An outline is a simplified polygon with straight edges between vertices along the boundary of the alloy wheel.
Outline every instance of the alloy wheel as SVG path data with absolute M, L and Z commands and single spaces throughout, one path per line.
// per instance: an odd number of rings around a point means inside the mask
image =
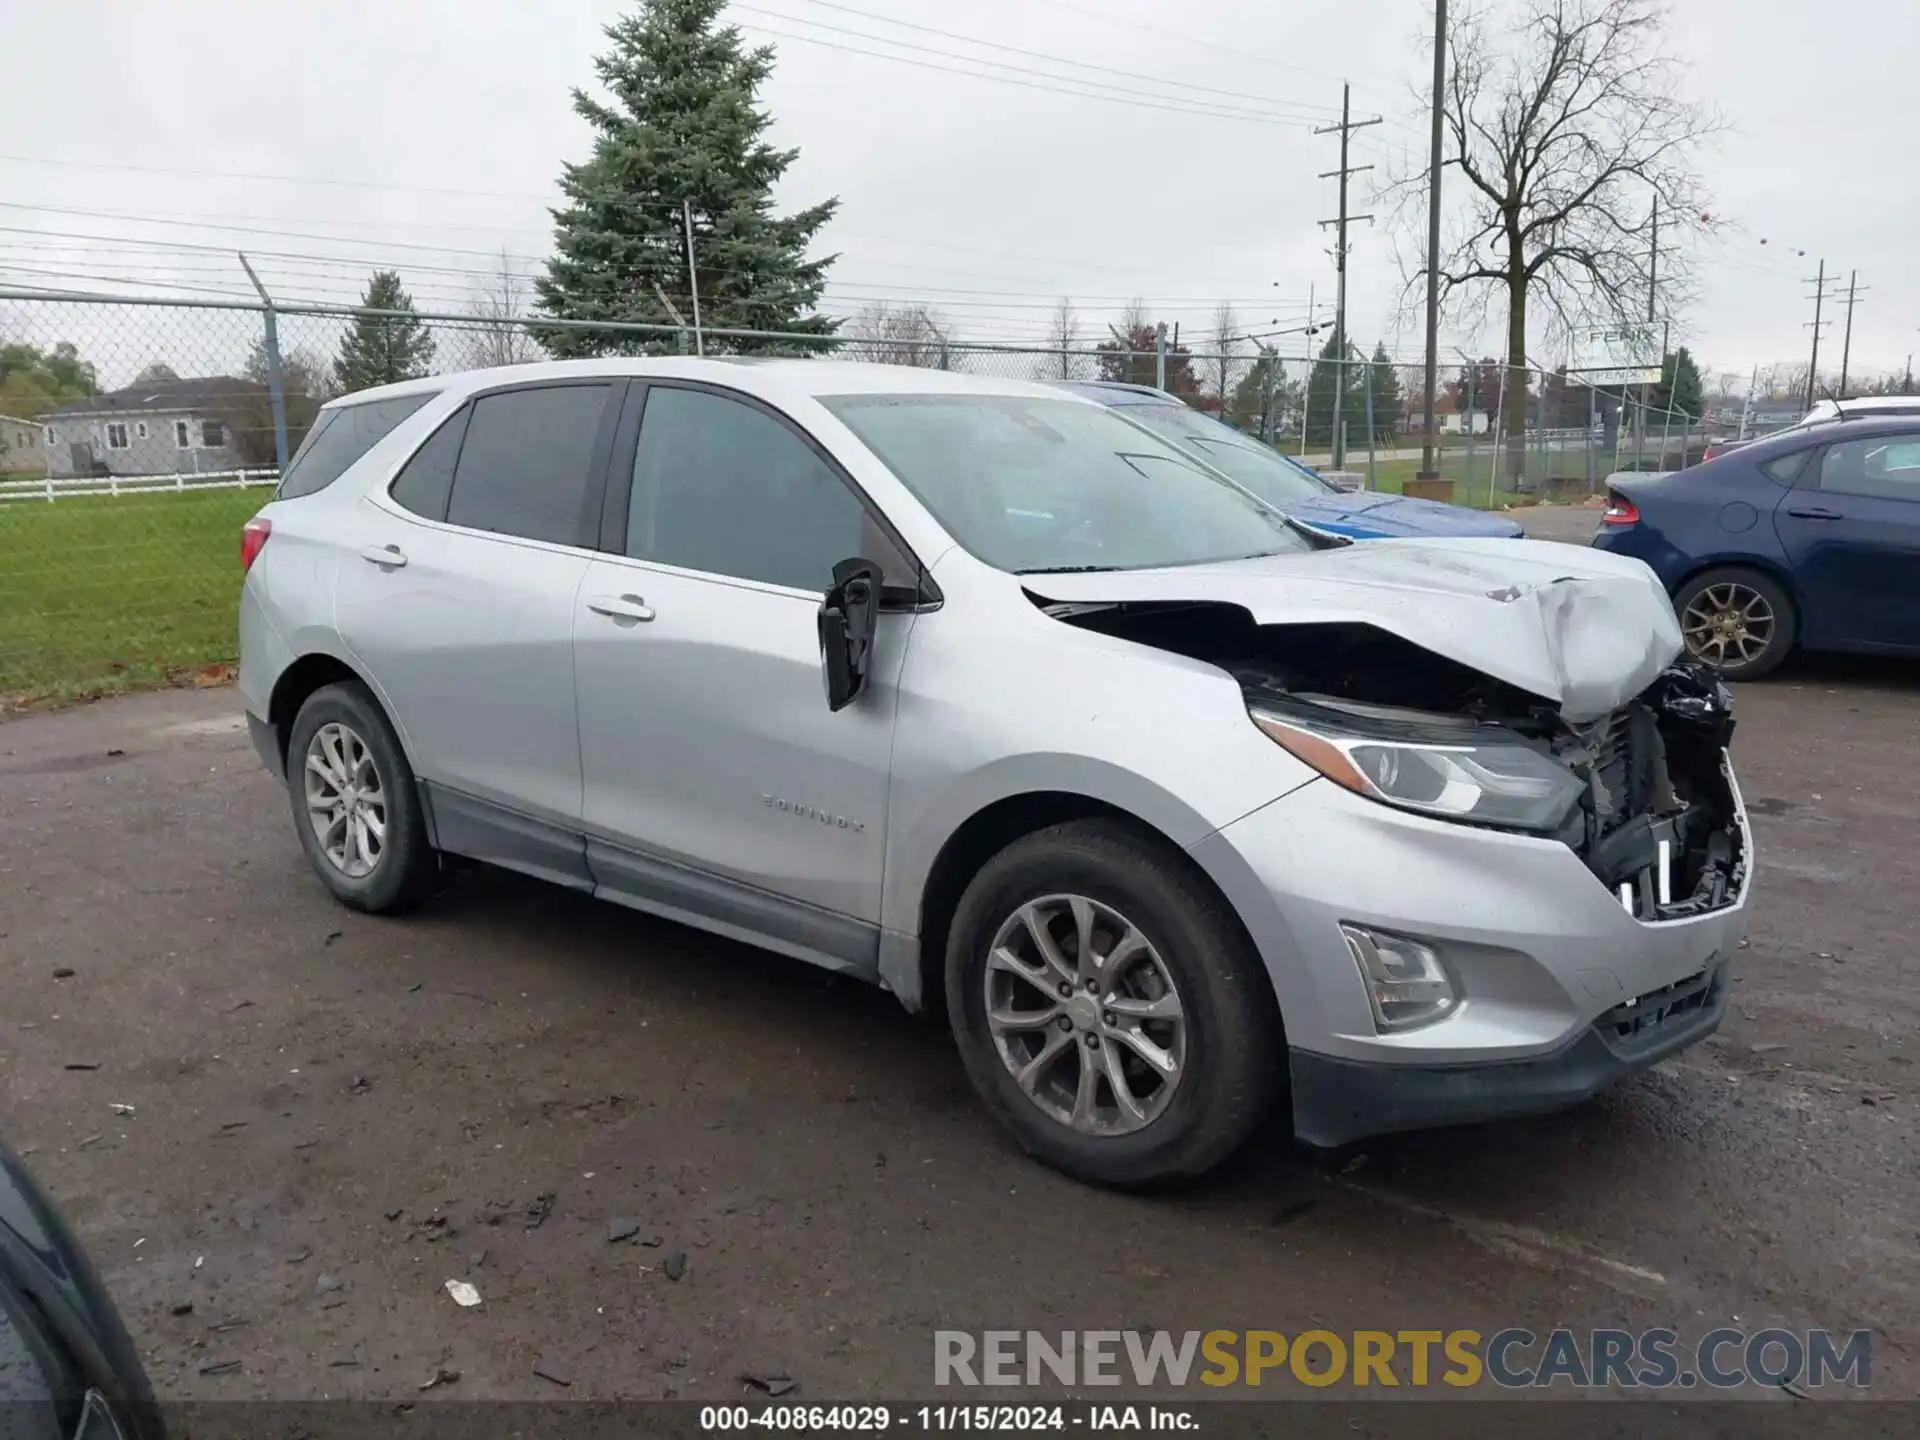
M 1724 668 L 1748 666 L 1758 660 L 1775 638 L 1778 622 L 1773 607 L 1761 592 L 1737 582 L 1726 581 L 1706 586 L 1689 602 L 1682 617 L 1682 633 L 1690 653 L 1709 664 Z
M 387 805 L 382 780 L 365 739 L 349 725 L 331 721 L 317 729 L 307 745 L 304 763 L 304 791 L 308 817 L 319 848 L 330 864 L 349 879 L 363 879 L 373 873 L 384 853 L 387 828 Z
M 1020 906 L 997 929 L 985 969 L 986 1022 L 998 1055 L 1022 1092 L 1043 1114 L 1081 1134 L 1107 1137 L 1137 1132 L 1161 1116 L 1181 1082 L 1187 1062 L 1187 1019 L 1170 969 L 1140 929 L 1113 907 L 1084 896 L 1059 893 Z

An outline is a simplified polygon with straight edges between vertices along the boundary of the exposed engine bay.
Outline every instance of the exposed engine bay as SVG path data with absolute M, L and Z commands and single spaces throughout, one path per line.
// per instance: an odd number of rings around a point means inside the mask
M 1570 723 L 1555 704 L 1366 623 L 1258 625 L 1247 608 L 1225 602 L 1040 603 L 1049 615 L 1070 624 L 1213 664 L 1237 679 L 1252 711 L 1298 718 L 1300 725 L 1446 749 L 1487 743 L 1518 744 L 1550 758 L 1576 779 L 1578 794 L 1549 828 L 1491 824 L 1556 838 L 1575 852 L 1629 913 L 1644 921 L 1678 919 L 1723 907 L 1739 895 L 1748 865 L 1725 754 L 1734 726 L 1730 694 L 1712 671 L 1683 655 L 1623 706 L 1584 724 Z

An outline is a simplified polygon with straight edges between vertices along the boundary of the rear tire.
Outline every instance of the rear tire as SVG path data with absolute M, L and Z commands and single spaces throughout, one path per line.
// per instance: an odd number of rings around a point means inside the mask
M 1780 584 L 1764 572 L 1744 567 L 1718 567 L 1691 578 L 1675 596 L 1674 604 L 1688 652 L 1730 681 L 1758 680 L 1772 673 L 1788 658 L 1797 638 L 1797 615 L 1791 598 Z
M 1113 1187 L 1142 1188 L 1198 1176 L 1228 1157 L 1266 1115 L 1284 1076 L 1285 1041 L 1266 969 L 1221 898 L 1177 853 L 1120 822 L 1095 820 L 1065 823 L 1023 837 L 989 860 L 965 890 L 951 925 L 945 970 L 949 1017 L 968 1076 L 995 1117 L 1030 1155 L 1075 1178 Z M 1080 964 L 1083 942 L 1093 963 Z
M 350 908 L 369 913 L 398 913 L 416 905 L 436 888 L 441 872 L 439 857 L 430 845 L 416 781 L 395 732 L 372 694 L 359 682 L 341 682 L 320 687 L 302 704 L 290 729 L 287 751 L 287 783 L 297 835 L 315 871 L 337 900 Z

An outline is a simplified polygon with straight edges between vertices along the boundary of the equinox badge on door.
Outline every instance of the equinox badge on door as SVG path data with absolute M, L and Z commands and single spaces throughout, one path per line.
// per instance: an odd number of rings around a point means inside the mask
M 865 822 L 834 815 L 813 807 L 764 793 L 761 798 L 764 805 L 772 809 L 801 818 L 813 820 L 826 826 L 856 832 L 864 832 Z

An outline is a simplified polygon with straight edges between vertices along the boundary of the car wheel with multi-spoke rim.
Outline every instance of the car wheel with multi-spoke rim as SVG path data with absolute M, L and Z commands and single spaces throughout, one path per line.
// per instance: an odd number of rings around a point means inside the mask
M 1723 568 L 1700 574 L 1683 587 L 1674 601 L 1687 651 L 1731 680 L 1757 679 L 1776 669 L 1791 651 L 1795 638 L 1796 614 L 1790 598 L 1776 581 L 1761 572 L 1738 568 Z
M 1265 1114 L 1284 1069 L 1284 1045 L 1270 983 L 1246 936 L 1211 885 L 1178 853 L 1133 827 L 1105 820 L 1068 823 L 1026 836 L 989 861 L 963 895 L 949 931 L 947 982 L 949 1015 L 970 1077 L 996 1116 L 1028 1152 L 1071 1175 L 1107 1185 L 1142 1186 L 1200 1175 L 1231 1153 Z
M 287 781 L 301 844 L 319 876 L 337 898 L 353 908 L 373 912 L 397 911 L 418 902 L 431 888 L 439 873 L 438 857 L 429 844 L 413 774 L 389 722 L 370 693 L 361 685 L 344 683 L 321 687 L 303 703 L 288 734 Z

